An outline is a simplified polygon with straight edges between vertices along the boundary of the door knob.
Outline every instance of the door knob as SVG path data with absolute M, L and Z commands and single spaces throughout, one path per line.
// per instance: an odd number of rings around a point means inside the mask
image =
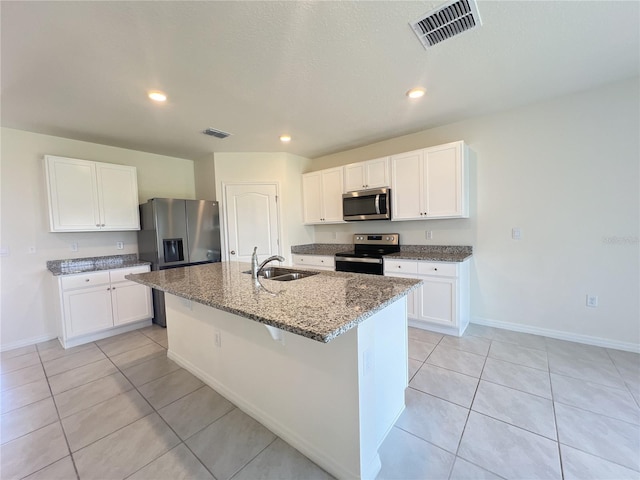
M 230 253 L 231 255 L 235 255 L 236 254 L 235 250 L 231 250 Z

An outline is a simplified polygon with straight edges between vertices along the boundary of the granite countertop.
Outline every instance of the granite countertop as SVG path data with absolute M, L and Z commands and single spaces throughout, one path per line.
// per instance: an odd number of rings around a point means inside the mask
M 471 257 L 473 253 L 471 246 L 451 246 L 429 245 L 410 245 L 402 246 L 400 252 L 387 255 L 383 258 L 429 261 L 448 262 L 462 262 Z
M 98 271 L 147 265 L 152 263 L 139 260 L 136 254 L 125 254 L 123 255 L 105 256 L 58 260 L 47 261 L 47 269 L 55 276 L 94 272 Z
M 250 269 L 250 263 L 232 262 L 218 263 L 127 275 L 127 279 L 212 307 L 321 342 L 326 343 L 354 327 L 372 315 L 405 295 L 420 284 L 421 280 L 324 271 L 316 275 L 289 282 L 283 282 L 261 279 L 262 286 L 256 286 L 250 274 L 242 273 Z
M 461 262 L 471 257 L 473 253 L 472 246 L 452 246 L 430 245 L 401 245 L 400 252 L 387 255 L 383 258 L 449 262 Z M 323 255 L 334 255 L 339 252 L 352 251 L 355 246 L 352 244 L 308 244 L 290 247 L 292 254 Z
M 316 255 L 325 255 L 332 256 L 336 254 L 336 253 L 353 250 L 353 244 L 307 244 L 303 245 L 291 246 L 291 254 Z

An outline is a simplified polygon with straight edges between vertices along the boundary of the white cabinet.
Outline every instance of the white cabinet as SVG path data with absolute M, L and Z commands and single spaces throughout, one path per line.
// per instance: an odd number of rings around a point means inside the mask
M 136 167 L 134 167 L 52 156 L 45 156 L 45 167 L 48 191 L 50 226 L 51 232 L 90 231 L 110 231 L 139 230 L 138 196 Z
M 314 269 L 320 270 L 335 271 L 335 256 L 315 255 L 311 255 L 293 254 L 292 256 L 293 266 L 300 267 L 308 267 Z
M 416 261 L 412 260 L 385 260 L 385 275 L 390 276 L 421 279 L 423 283 L 419 289 L 412 292 L 408 299 L 408 315 L 410 325 L 416 327 L 452 335 L 461 336 L 469 323 L 469 261 L 456 263 Z
M 345 165 L 344 170 L 344 191 L 347 192 L 358 190 L 373 188 L 386 187 L 390 187 L 389 162 L 389 156 L 372 160 Z
M 462 141 L 395 155 L 391 157 L 392 183 L 392 220 L 414 220 L 438 218 L 468 218 L 468 153 L 467 148 Z
M 304 224 L 311 224 L 338 223 L 343 223 L 342 199 L 343 189 L 343 167 L 302 174 Z
M 146 320 L 145 324 L 150 324 L 153 313 L 150 288 L 125 279 L 125 275 L 150 271 L 148 266 L 133 267 L 57 277 L 57 285 L 60 301 L 60 338 L 65 348 L 114 335 L 141 326 L 138 322 Z

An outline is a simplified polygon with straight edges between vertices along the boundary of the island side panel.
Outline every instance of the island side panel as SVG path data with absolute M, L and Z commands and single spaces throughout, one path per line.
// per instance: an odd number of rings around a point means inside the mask
M 404 391 L 407 382 L 406 331 L 406 302 L 404 298 L 387 307 L 353 329 L 325 344 L 283 331 L 284 345 L 274 340 L 262 324 L 167 294 L 169 357 L 175 360 L 328 471 L 338 478 L 375 478 L 380 466 L 377 449 L 404 407 Z M 221 346 L 215 346 L 217 336 Z
M 167 294 L 166 298 L 169 357 L 191 372 L 293 446 L 338 478 L 360 478 L 359 399 L 357 329 L 352 330 L 326 344 L 284 332 L 284 345 L 273 340 L 265 326 L 254 321 Z M 219 333 L 220 347 L 215 347 L 215 338 Z

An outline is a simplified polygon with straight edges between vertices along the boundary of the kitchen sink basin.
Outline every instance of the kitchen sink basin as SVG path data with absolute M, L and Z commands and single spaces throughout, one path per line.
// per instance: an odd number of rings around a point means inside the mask
M 259 276 L 266 279 L 277 281 L 291 281 L 300 279 L 315 275 L 321 272 L 295 270 L 281 267 L 268 267 L 259 272 Z M 242 273 L 249 273 L 250 275 L 251 271 L 246 271 Z

